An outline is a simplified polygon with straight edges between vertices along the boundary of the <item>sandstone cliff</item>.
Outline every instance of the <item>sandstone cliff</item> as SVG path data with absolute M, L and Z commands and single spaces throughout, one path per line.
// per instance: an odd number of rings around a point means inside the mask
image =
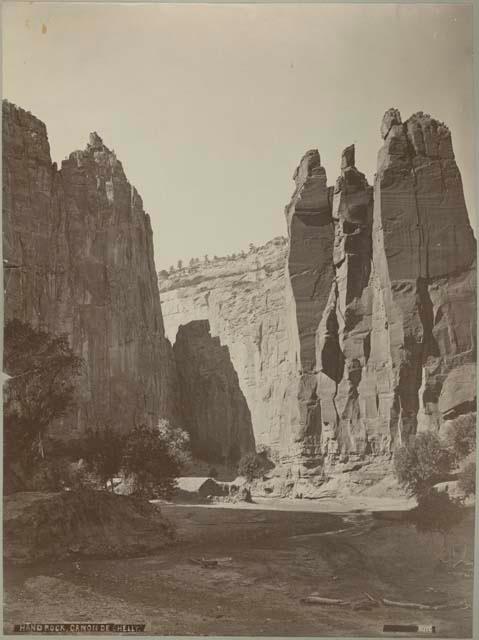
M 229 355 L 250 412 L 256 446 L 270 446 L 274 451 L 287 450 L 290 440 L 288 413 L 290 404 L 287 389 L 294 377 L 295 368 L 284 294 L 286 284 L 285 267 L 287 244 L 283 238 L 277 238 L 266 245 L 234 259 L 221 258 L 160 276 L 160 289 L 166 336 L 174 343 L 180 326 L 196 320 L 209 320 L 211 336 L 218 336 L 221 344 L 228 347 Z
M 384 116 L 381 131 L 384 142 L 378 156 L 378 171 L 374 188 L 373 256 L 374 268 L 372 280 L 373 310 L 371 353 L 371 369 L 380 382 L 380 415 L 386 420 L 391 441 L 403 441 L 418 429 L 440 429 L 453 414 L 475 410 L 476 312 L 476 247 L 465 204 L 460 173 L 454 158 L 450 132 L 445 125 L 420 112 L 402 124 L 398 110 L 390 110 Z M 468 404 L 452 399 L 450 389 L 459 378 L 468 378 Z M 385 343 L 388 347 L 387 352 L 380 346 Z
M 393 449 L 421 429 L 441 430 L 460 415 L 475 412 L 475 259 L 476 245 L 465 206 L 460 175 L 454 157 L 449 129 L 429 116 L 418 112 L 403 124 L 396 109 L 386 112 L 381 128 L 383 141 L 373 188 L 355 165 L 354 145 L 343 150 L 339 177 L 334 187 L 328 187 L 318 151 L 307 151 L 294 175 L 295 189 L 286 211 L 289 246 L 273 242 L 244 257 L 165 274 L 160 284 L 167 336 L 174 342 L 178 327 L 193 320 L 208 319 L 212 332 L 228 349 L 250 411 L 256 444 L 268 446 L 298 495 L 340 472 L 364 469 L 362 476 L 369 484 L 387 473 Z
M 85 150 L 72 153 L 59 170 L 51 161 L 45 126 L 32 115 L 5 102 L 3 108 L 3 212 L 6 319 L 15 317 L 69 336 L 73 349 L 86 360 L 77 413 L 57 427 L 69 435 L 89 425 L 109 423 L 120 429 L 164 416 L 190 431 L 196 456 L 232 462 L 255 447 L 270 451 L 283 487 L 301 496 L 325 486 L 371 483 L 387 474 L 393 449 L 421 429 L 443 430 L 450 422 L 475 413 L 476 245 L 469 222 L 448 128 L 422 112 L 403 123 L 398 110 L 388 110 L 380 127 L 383 140 L 373 187 L 356 166 L 354 145 L 343 150 L 336 184 L 330 187 L 317 150 L 305 153 L 294 175 L 294 193 L 285 211 L 288 240 L 279 238 L 234 258 L 192 263 L 191 267 L 160 275 L 161 307 L 154 263 L 150 222 L 137 192 L 128 182 L 120 162 L 95 133 Z
M 70 435 L 87 426 L 110 424 L 124 431 L 142 420 L 153 424 L 160 415 L 176 419 L 178 386 L 171 346 L 165 338 L 154 262 L 151 225 L 139 195 L 127 180 L 121 163 L 94 132 L 85 150 L 73 152 L 59 169 L 52 163 L 45 125 L 31 114 L 5 101 L 3 105 L 3 246 L 5 285 L 5 320 L 15 317 L 56 333 L 67 333 L 74 351 L 84 358 L 86 364 L 81 386 L 77 413 L 57 425 L 60 432 Z

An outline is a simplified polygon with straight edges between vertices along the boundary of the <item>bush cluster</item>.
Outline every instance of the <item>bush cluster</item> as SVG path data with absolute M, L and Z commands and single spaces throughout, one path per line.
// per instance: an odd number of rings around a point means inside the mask
M 259 453 L 253 452 L 244 455 L 241 459 L 238 465 L 238 474 L 244 477 L 248 482 L 252 482 L 253 480 L 261 478 L 273 465 L 268 459 L 266 450 Z
M 135 493 L 147 496 L 169 497 L 174 487 L 174 478 L 188 459 L 189 437 L 183 430 L 173 427 L 163 419 L 156 428 L 138 425 L 128 434 L 122 435 L 109 426 L 87 430 L 86 435 L 72 445 L 64 444 L 49 438 L 49 428 L 54 421 L 65 416 L 75 407 L 78 378 L 83 371 L 84 362 L 72 352 L 67 336 L 55 336 L 16 319 L 6 323 L 4 333 L 4 368 L 8 375 L 4 396 L 4 491 L 9 493 L 21 490 L 55 490 L 99 485 L 113 490 L 113 478 L 121 473 L 130 480 Z M 73 463 L 79 458 L 83 459 L 84 465 Z
M 464 459 L 474 451 L 476 435 L 475 418 L 471 416 L 462 416 L 451 424 L 443 441 L 436 433 L 429 431 L 420 433 L 411 439 L 409 443 L 397 449 L 394 456 L 395 473 L 400 484 L 405 488 L 409 495 L 417 499 L 417 506 L 413 511 L 413 518 L 419 532 L 441 532 L 445 539 L 450 530 L 460 523 L 464 515 L 464 498 L 452 498 L 447 491 L 440 491 L 434 486 L 443 481 L 450 480 L 452 471 L 456 469 L 459 480 L 458 485 L 464 496 L 475 494 L 476 464 L 472 461 L 464 465 Z

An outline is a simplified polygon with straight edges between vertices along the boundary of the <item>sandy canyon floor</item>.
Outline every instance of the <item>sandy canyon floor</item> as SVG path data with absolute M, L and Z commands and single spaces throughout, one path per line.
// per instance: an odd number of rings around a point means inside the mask
M 248 506 L 215 506 L 163 505 L 162 511 L 178 528 L 178 542 L 156 556 L 115 560 L 81 560 L 29 567 L 6 568 L 4 575 L 4 633 L 9 633 L 16 622 L 101 622 L 146 623 L 146 635 L 362 636 L 382 636 L 384 623 L 436 625 L 436 637 L 468 638 L 472 636 L 472 571 L 465 571 L 463 563 L 447 570 L 439 560 L 442 550 L 442 538 L 417 533 L 413 526 L 401 521 L 401 510 L 408 506 L 403 503 L 356 502 L 353 510 L 346 502 L 264 501 Z M 346 607 L 306 605 L 300 600 L 314 593 L 330 598 L 353 599 L 363 596 L 364 591 L 375 597 L 432 604 L 466 602 L 465 608 L 435 611 L 378 606 L 369 611 L 356 611 Z M 473 509 L 452 537 L 460 558 L 471 560 L 473 552 Z M 204 567 L 191 561 L 202 557 L 220 559 L 216 567 Z

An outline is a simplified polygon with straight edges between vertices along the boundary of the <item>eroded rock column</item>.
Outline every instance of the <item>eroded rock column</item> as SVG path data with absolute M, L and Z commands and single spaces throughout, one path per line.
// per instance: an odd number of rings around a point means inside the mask
M 362 377 L 370 355 L 371 298 L 368 286 L 371 271 L 372 249 L 371 235 L 372 219 L 372 190 L 365 177 L 355 166 L 355 150 L 353 145 L 343 151 L 341 162 L 341 174 L 335 185 L 333 200 L 333 216 L 335 235 L 333 262 L 335 277 L 331 290 L 327 313 L 317 341 L 318 360 L 320 364 L 318 383 L 323 411 L 323 452 L 329 458 L 344 455 L 362 454 L 368 443 L 368 435 L 361 408 L 360 392 L 367 392 Z
M 372 349 L 371 355 L 378 384 L 379 417 L 386 421 L 392 445 L 406 441 L 419 428 L 438 428 L 443 420 L 437 407 L 443 383 L 453 369 L 475 359 L 475 243 L 465 205 L 460 174 L 454 158 L 450 132 L 445 125 L 419 111 L 403 124 L 399 112 L 392 109 L 385 114 L 381 128 L 384 144 L 378 155 L 378 168 L 374 192 L 374 274 L 372 285 L 374 293 Z
M 287 262 L 288 283 L 286 295 L 289 299 L 291 341 L 295 348 L 298 377 L 291 385 L 289 392 L 291 399 L 289 421 L 291 428 L 291 442 L 285 456 L 290 460 L 299 460 L 313 467 L 319 463 L 321 430 L 321 408 L 318 393 L 316 372 L 318 367 L 316 349 L 317 333 L 326 310 L 334 276 L 333 256 L 334 233 L 331 212 L 331 200 L 324 167 L 322 167 L 318 150 L 311 150 L 304 155 L 293 177 L 297 186 L 285 211 L 290 244 Z

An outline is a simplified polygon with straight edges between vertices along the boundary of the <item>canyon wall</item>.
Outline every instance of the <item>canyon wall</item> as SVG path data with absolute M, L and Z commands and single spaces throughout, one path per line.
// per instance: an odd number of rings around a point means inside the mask
M 284 294 L 286 284 L 285 263 L 287 252 L 287 243 L 284 238 L 276 238 L 264 246 L 234 258 L 219 258 L 171 273 L 161 272 L 159 281 L 166 336 L 174 344 L 180 327 L 196 320 L 209 320 L 210 334 L 219 338 L 220 344 L 228 348 L 230 358 L 250 412 L 257 447 L 267 446 L 276 451 L 287 450 L 290 441 L 288 388 L 295 378 L 295 365 Z
M 59 169 L 51 160 L 46 126 L 30 113 L 3 101 L 3 241 L 5 304 L 5 321 L 16 318 L 57 334 L 66 333 L 75 352 L 84 358 L 85 364 L 78 395 L 76 412 L 56 425 L 57 433 L 70 436 L 78 433 L 86 426 L 110 425 L 124 431 L 141 422 L 154 424 L 161 415 L 177 422 L 178 386 L 172 349 L 164 334 L 149 216 L 144 212 L 141 197 L 127 179 L 121 163 L 96 133 L 92 133 L 86 150 L 72 152 Z
M 419 430 L 443 431 L 454 421 L 475 413 L 476 244 L 469 222 L 449 129 L 426 114 L 417 113 L 403 123 L 397 109 L 386 112 L 381 127 L 382 145 L 373 187 L 355 164 L 354 145 L 343 150 L 336 184 L 330 187 L 318 150 L 307 151 L 294 174 L 294 192 L 285 212 L 288 240 L 280 237 L 238 256 L 191 262 L 190 267 L 159 274 L 155 273 L 151 226 L 139 195 L 127 180 L 121 164 L 95 133 L 84 151 L 74 151 L 59 169 L 51 160 L 45 125 L 32 115 L 4 101 L 3 108 L 3 239 L 6 319 L 18 318 L 57 334 L 66 333 L 74 350 L 85 362 L 76 412 L 56 425 L 57 432 L 73 436 L 88 426 L 108 424 L 123 431 L 140 422 L 154 423 L 162 416 L 190 431 L 195 456 L 233 463 L 254 447 L 267 451 L 277 465 L 275 473 L 289 494 L 305 495 L 346 474 L 356 483 L 377 481 L 389 471 L 392 452 Z
M 181 423 L 187 427 L 190 434 L 192 451 L 202 460 L 214 463 L 222 463 L 233 469 L 244 454 L 255 451 L 255 444 L 249 408 L 239 385 L 237 373 L 232 365 L 228 347 L 220 345 L 220 338 L 211 336 L 208 320 L 194 320 L 179 328 L 174 348 L 175 357 L 177 365 L 180 399 Z
M 462 414 L 475 414 L 476 245 L 465 205 L 460 174 L 454 158 L 449 128 L 421 112 L 403 122 L 397 109 L 386 112 L 380 129 L 383 140 L 373 187 L 355 165 L 355 146 L 347 147 L 341 156 L 340 175 L 334 187 L 329 188 L 318 150 L 307 151 L 294 174 L 295 190 L 285 212 L 289 241 L 286 247 L 279 239 L 245 255 L 163 274 L 160 283 L 166 334 L 174 341 L 178 327 L 193 320 L 208 319 L 212 334 L 228 349 L 251 414 L 256 444 L 267 447 L 293 484 L 297 495 L 341 472 L 364 467 L 375 481 L 388 472 L 393 450 L 421 429 L 443 430 Z

